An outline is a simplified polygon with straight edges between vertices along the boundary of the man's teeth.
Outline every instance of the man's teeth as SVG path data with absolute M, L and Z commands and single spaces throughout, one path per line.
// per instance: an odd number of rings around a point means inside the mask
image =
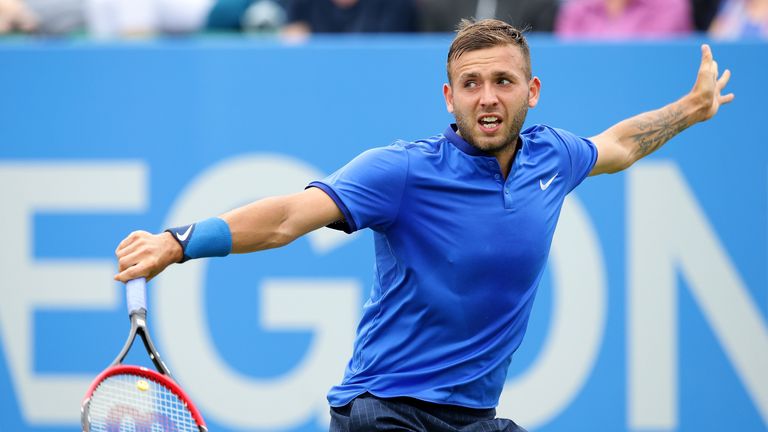
M 490 116 L 488 117 L 484 117 L 480 119 L 480 123 L 484 126 L 488 127 L 492 127 L 496 126 L 499 120 L 498 117 L 494 116 Z

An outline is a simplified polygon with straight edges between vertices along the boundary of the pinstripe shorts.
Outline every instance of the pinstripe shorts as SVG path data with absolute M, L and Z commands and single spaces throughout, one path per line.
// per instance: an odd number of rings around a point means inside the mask
M 381 398 L 365 393 L 343 407 L 331 407 L 331 419 L 330 432 L 404 431 L 453 432 L 526 432 L 523 428 L 508 419 L 495 418 L 496 413 L 495 409 L 475 409 L 430 403 L 411 398 Z

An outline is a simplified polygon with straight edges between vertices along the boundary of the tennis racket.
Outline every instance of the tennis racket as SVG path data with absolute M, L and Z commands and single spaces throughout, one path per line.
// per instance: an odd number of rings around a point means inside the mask
M 142 278 L 129 281 L 126 285 L 126 295 L 131 327 L 127 340 L 115 360 L 91 384 L 81 405 L 81 423 L 84 432 L 207 432 L 207 428 L 199 412 L 181 388 L 174 382 L 168 369 L 161 359 L 149 335 L 146 318 L 146 280 Z M 147 352 L 158 372 L 142 367 L 122 364 L 138 334 L 141 338 Z

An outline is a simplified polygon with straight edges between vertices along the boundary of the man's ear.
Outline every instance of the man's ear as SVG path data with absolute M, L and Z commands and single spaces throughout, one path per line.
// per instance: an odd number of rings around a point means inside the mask
M 446 83 L 444 83 L 443 88 L 443 92 L 446 104 L 447 111 L 450 113 L 454 113 L 453 103 L 453 99 L 452 90 L 450 84 Z
M 534 108 L 537 104 L 540 96 L 541 88 L 541 82 L 538 77 L 534 76 L 528 83 L 529 87 L 528 104 L 529 108 Z

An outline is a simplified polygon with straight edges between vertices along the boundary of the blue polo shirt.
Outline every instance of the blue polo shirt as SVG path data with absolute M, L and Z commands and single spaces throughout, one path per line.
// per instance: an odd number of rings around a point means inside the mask
M 350 232 L 365 228 L 373 229 L 376 257 L 374 282 L 357 331 L 353 356 L 348 364 L 341 384 L 332 388 L 327 396 L 331 406 L 343 406 L 365 391 L 380 397 L 406 396 L 437 403 L 476 408 L 496 407 L 512 356 L 522 340 L 565 196 L 587 176 L 598 158 L 593 142 L 559 129 L 538 125 L 523 130 L 510 174 L 505 181 L 495 158 L 471 146 L 456 133 L 453 125 L 440 135 L 414 142 L 398 141 L 391 145 L 366 151 L 329 177 L 308 186 L 321 188 L 334 200 L 346 219 L 335 227 Z

